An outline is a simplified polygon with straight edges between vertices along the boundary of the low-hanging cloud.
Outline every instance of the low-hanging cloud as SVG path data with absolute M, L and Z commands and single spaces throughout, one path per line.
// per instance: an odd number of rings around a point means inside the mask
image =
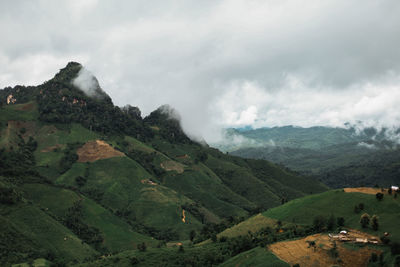
M 80 89 L 87 95 L 91 97 L 98 95 L 99 85 L 99 84 L 95 76 L 89 71 L 86 68 L 82 67 L 79 72 L 76 78 L 72 80 L 72 84 Z
M 221 128 L 250 125 L 256 127 L 284 125 L 291 124 L 301 126 L 325 125 L 343 127 L 347 123 L 393 129 L 393 139 L 400 122 L 399 106 L 400 66 L 400 2 L 396 0 L 379 1 L 337 0 L 318 1 L 271 0 L 171 1 L 119 1 L 115 3 L 108 1 L 56 1 L 44 0 L 35 2 L 0 1 L 0 33 L 3 37 L 0 43 L 0 87 L 18 84 L 38 84 L 50 78 L 69 61 L 81 62 L 101 80 L 102 87 L 119 106 L 129 104 L 140 107 L 145 115 L 163 104 L 169 104 L 181 113 L 183 128 L 193 136 L 202 136 L 208 141 L 219 140 Z

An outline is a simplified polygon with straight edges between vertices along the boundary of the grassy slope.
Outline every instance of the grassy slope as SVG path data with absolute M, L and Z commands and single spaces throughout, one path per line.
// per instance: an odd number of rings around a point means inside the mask
M 239 254 L 218 266 L 225 267 L 245 267 L 249 266 L 254 267 L 260 266 L 261 267 L 289 267 L 290 265 L 276 257 L 273 253 L 265 249 L 266 248 L 257 247 L 250 250 Z
M 155 241 L 150 238 L 135 232 L 130 229 L 131 227 L 124 221 L 93 201 L 72 191 L 43 184 L 27 184 L 23 186 L 27 198 L 31 199 L 36 204 L 60 218 L 64 217 L 67 211 L 76 201 L 83 200 L 83 222 L 90 226 L 98 228 L 104 238 L 104 242 L 103 245 L 112 251 L 119 251 L 129 249 L 135 249 L 138 243 L 145 242 L 149 245 L 155 245 Z
M 279 204 L 279 197 L 272 193 L 268 185 L 259 180 L 255 177 L 246 169 L 228 161 L 223 160 L 215 157 L 209 156 L 205 164 L 217 174 L 223 181 L 227 186 L 231 188 L 234 192 L 259 205 L 266 207 L 271 207 L 275 206 Z
M 276 220 L 266 217 L 261 214 L 258 214 L 230 228 L 228 228 L 222 232 L 217 235 L 219 237 L 226 237 L 231 238 L 233 237 L 244 236 L 248 234 L 248 232 L 256 232 L 266 227 L 270 227 L 272 228 L 276 226 Z
M 152 179 L 151 175 L 132 159 L 125 157 L 120 157 L 101 160 L 91 163 L 75 163 L 71 169 L 57 179 L 57 183 L 66 185 L 75 186 L 75 177 L 79 176 L 85 176 L 85 172 L 88 172 L 87 183 L 81 188 L 83 191 L 96 190 L 104 193 L 100 201 L 106 206 L 114 210 L 125 211 L 131 212 L 129 218 L 137 221 L 145 225 L 165 230 L 171 228 L 180 232 L 183 238 L 193 229 L 200 228 L 200 223 L 193 217 L 189 213 L 187 219 L 190 223 L 186 224 L 182 222 L 181 217 L 182 212 L 181 205 L 193 203 L 191 200 L 162 185 L 152 185 L 140 183 L 142 179 Z
M 37 245 L 36 249 L 39 248 L 46 251 L 50 251 L 59 258 L 63 258 L 67 261 L 77 260 L 79 261 L 97 254 L 90 246 L 84 243 L 68 229 L 40 209 L 32 205 L 20 203 L 22 204 L 10 206 L 0 206 L 4 225 L 7 225 L 6 229 L 15 229 L 20 234 Z
M 395 199 L 391 196 L 386 195 L 382 201 L 378 201 L 374 195 L 358 193 L 346 193 L 342 190 L 333 190 L 319 194 L 307 196 L 302 198 L 293 200 L 281 206 L 269 210 L 263 213 L 264 216 L 279 220 L 304 224 L 312 224 L 315 216 L 322 215 L 327 218 L 332 214 L 337 217 L 345 217 L 345 226 L 348 227 L 362 230 L 372 234 L 380 236 L 385 232 L 390 232 L 392 240 L 400 241 L 400 230 L 397 223 L 400 219 L 400 199 Z M 370 228 L 362 229 L 359 221 L 361 215 L 365 212 L 372 216 L 375 214 L 379 216 L 379 222 L 380 226 L 378 231 L 374 231 Z M 364 203 L 365 209 L 360 213 L 354 213 L 354 206 L 360 203 Z
M 8 121 L 13 120 L 26 121 L 30 121 L 37 120 L 39 114 L 38 113 L 37 107 L 36 103 L 34 101 L 22 104 L 8 105 L 6 105 L 1 108 L 0 117 L 0 123 L 2 124 Z M 30 107 L 26 110 L 25 107 Z

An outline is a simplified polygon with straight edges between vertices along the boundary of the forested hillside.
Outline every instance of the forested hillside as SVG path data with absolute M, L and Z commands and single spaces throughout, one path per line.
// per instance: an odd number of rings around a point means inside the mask
M 400 183 L 399 169 L 399 161 L 400 152 L 398 145 L 385 130 L 378 131 L 372 128 L 366 128 L 362 131 L 358 131 L 348 125 L 348 129 L 342 128 L 318 127 L 304 128 L 291 126 L 255 129 L 244 129 L 240 130 L 230 129 L 227 133 L 227 144 L 222 143 L 214 145 L 228 151 L 232 155 L 248 158 L 263 159 L 285 166 L 304 175 L 313 176 L 329 186 L 334 188 L 381 185 L 386 187 Z M 241 141 L 238 143 L 232 142 L 235 138 Z
M 143 119 L 137 107 L 127 106 L 122 108 L 115 106 L 110 98 L 100 87 L 96 78 L 92 77 L 92 82 L 95 86 L 89 95 L 73 83 L 83 67 L 78 63 L 71 62 L 50 80 L 38 86 L 24 86 L 8 87 L 0 91 L 0 211 L 1 217 L 0 264 L 5 265 L 43 258 L 59 265 L 93 260 L 101 255 L 150 247 L 163 247 L 167 242 L 189 240 L 197 243 L 207 239 L 226 228 L 259 211 L 274 207 L 294 198 L 324 191 L 328 188 L 314 179 L 300 175 L 263 160 L 252 160 L 231 156 L 189 139 L 181 129 L 177 113 L 170 106 L 162 106 Z

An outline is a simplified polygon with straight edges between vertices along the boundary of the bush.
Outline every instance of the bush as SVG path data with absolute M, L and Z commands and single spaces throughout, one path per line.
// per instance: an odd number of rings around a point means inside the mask
M 323 230 L 324 229 L 326 225 L 326 221 L 325 217 L 324 217 L 321 215 L 317 216 L 316 216 L 313 221 L 313 229 L 318 232 Z
M 378 255 L 377 254 L 373 252 L 372 254 L 371 252 L 371 256 L 369 261 L 372 262 L 377 262 L 378 258 Z
M 337 225 L 341 227 L 344 226 L 345 220 L 343 217 L 338 217 L 337 220 Z
M 143 241 L 141 244 L 137 245 L 138 250 L 142 252 L 145 252 L 147 249 L 147 247 L 145 243 Z
M 396 255 L 400 254 L 400 243 L 395 242 L 393 243 L 392 243 L 391 247 L 391 251 L 392 255 Z
M 363 229 L 364 228 L 368 227 L 368 226 L 370 222 L 370 216 L 366 213 L 365 212 L 362 216 L 361 214 L 360 223 Z
M 376 194 L 376 196 L 377 200 L 381 201 L 382 200 L 384 196 L 382 192 L 381 194 L 380 192 Z

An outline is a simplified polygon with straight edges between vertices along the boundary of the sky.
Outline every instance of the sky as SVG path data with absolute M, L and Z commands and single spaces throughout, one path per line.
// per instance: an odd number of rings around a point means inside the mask
M 101 86 L 112 98 L 115 104 L 121 106 L 128 104 L 139 107 L 145 116 L 164 103 L 173 106 L 181 115 L 183 129 L 192 137 L 202 137 L 209 142 L 219 141 L 222 128 L 250 126 L 255 128 L 289 125 L 308 127 L 317 125 L 343 127 L 345 123 L 379 127 L 399 127 L 400 121 L 400 0 L 304 0 L 300 1 L 280 0 L 241 0 L 234 1 L 200 0 L 121 1 L 81 0 L 60 1 L 44 0 L 1 0 L 0 8 L 0 88 L 17 85 L 37 85 L 53 77 L 56 72 L 70 61 L 78 61 L 97 77 Z

